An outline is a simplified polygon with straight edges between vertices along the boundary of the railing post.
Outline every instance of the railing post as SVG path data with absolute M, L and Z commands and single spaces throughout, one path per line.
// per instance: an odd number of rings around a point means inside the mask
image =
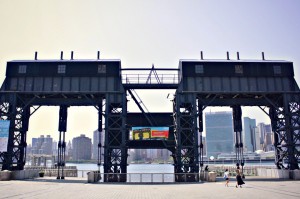
M 140 173 L 140 182 L 142 182 L 142 173 Z
M 131 174 L 127 174 L 129 175 L 129 182 L 131 182 Z
M 151 173 L 151 183 L 153 183 L 153 173 Z
M 162 175 L 162 181 L 164 184 L 164 172 Z

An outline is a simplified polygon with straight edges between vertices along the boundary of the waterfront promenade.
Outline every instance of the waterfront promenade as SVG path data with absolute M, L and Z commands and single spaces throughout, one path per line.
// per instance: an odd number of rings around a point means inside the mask
M 243 188 L 235 188 L 235 183 L 233 178 L 228 187 L 225 187 L 222 179 L 218 177 L 217 182 L 205 182 L 182 184 L 168 183 L 170 184 L 124 184 L 102 183 L 95 183 L 93 184 L 87 183 L 86 178 L 68 178 L 65 180 L 57 180 L 53 177 L 46 177 L 44 178 L 38 178 L 30 180 L 8 181 L 0 181 L 0 198 L 17 198 L 32 199 L 47 198 L 81 199 L 79 198 L 88 199 L 96 198 L 99 199 L 181 199 L 216 198 L 229 199 L 233 198 L 244 199 L 254 199 L 265 198 L 279 199 L 300 198 L 300 181 L 288 180 L 283 181 L 272 179 L 266 179 L 255 177 L 249 177 L 245 180 L 246 184 Z

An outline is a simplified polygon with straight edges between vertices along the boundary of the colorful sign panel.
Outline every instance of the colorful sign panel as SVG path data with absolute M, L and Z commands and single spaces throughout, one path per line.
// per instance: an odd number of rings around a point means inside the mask
M 7 150 L 8 141 L 9 131 L 10 121 L 8 120 L 0 120 L 0 151 L 2 152 L 6 152 Z
M 140 140 L 157 139 L 168 139 L 169 133 L 169 127 L 132 127 L 132 132 L 133 140 Z

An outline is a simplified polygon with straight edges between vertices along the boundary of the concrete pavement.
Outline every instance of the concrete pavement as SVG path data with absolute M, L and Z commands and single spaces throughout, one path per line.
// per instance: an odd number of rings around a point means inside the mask
M 124 184 L 100 183 L 88 184 L 86 178 L 72 178 L 70 177 L 64 180 L 57 180 L 53 177 L 47 177 L 45 178 L 38 178 L 30 180 L 8 181 L 0 181 L 0 198 L 21 198 L 27 199 L 54 198 L 56 199 L 61 198 L 66 199 L 70 198 L 75 199 L 91 199 L 95 198 L 100 199 L 181 199 L 216 198 L 229 199 L 233 198 L 246 199 L 268 199 L 266 198 L 279 199 L 300 198 L 300 181 L 293 181 L 289 180 L 281 181 L 279 180 L 248 177 L 245 181 L 246 184 L 241 188 L 235 188 L 235 182 L 233 178 L 228 187 L 224 187 L 224 183 L 221 178 L 216 182 L 210 182 L 183 184 L 177 184 L 173 183 L 169 184 Z

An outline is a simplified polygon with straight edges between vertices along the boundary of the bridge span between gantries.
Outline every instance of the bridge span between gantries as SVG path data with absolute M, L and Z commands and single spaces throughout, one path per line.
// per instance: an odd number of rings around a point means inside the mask
M 7 62 L 6 76 L 1 88 L 0 97 L 0 109 L 1 125 L 6 127 L 7 134 L 3 133 L 2 140 L 6 140 L 7 146 L 1 148 L 0 161 L 3 170 L 23 170 L 26 160 L 27 134 L 30 116 L 36 112 L 41 106 L 60 106 L 58 130 L 59 134 L 58 149 L 58 179 L 64 179 L 65 153 L 66 148 L 65 135 L 67 129 L 68 107 L 73 106 L 94 106 L 98 111 L 98 128 L 100 140 L 98 147 L 98 164 L 101 165 L 101 154 L 104 153 L 104 173 L 108 174 L 127 174 L 127 166 L 128 148 L 163 148 L 171 151 L 174 164 L 174 173 L 183 175 L 176 175 L 175 181 L 181 182 L 186 175 L 190 174 L 195 181 L 199 180 L 199 172 L 203 166 L 203 143 L 202 139 L 203 125 L 203 110 L 209 106 L 230 106 L 233 112 L 233 116 L 236 158 L 236 164 L 243 169 L 244 164 L 242 130 L 242 106 L 259 106 L 270 118 L 274 137 L 275 157 L 275 163 L 278 169 L 299 169 L 299 156 L 300 96 L 299 87 L 294 78 L 293 63 L 289 61 L 271 60 L 230 60 L 228 56 L 227 60 L 209 60 L 205 59 L 185 60 L 179 60 L 178 68 L 157 68 L 153 66 L 149 68 L 121 68 L 121 60 L 111 60 L 98 58 L 94 60 L 76 60 L 72 58 L 68 60 L 62 58 L 58 60 L 39 60 L 36 53 L 35 60 L 19 60 Z M 175 94 L 172 100 L 173 111 L 168 113 L 154 113 L 149 111 L 136 93 L 135 89 L 175 89 Z M 140 110 L 140 113 L 128 113 L 127 108 L 128 95 L 132 98 Z M 125 176 L 117 181 L 126 182 L 126 175 Z M 158 127 L 167 127 L 167 130 L 159 130 Z M 109 181 L 114 181 L 114 178 L 104 177 Z M 136 129 L 135 137 L 130 134 Z M 135 127 L 147 127 L 142 130 Z M 104 147 L 100 142 L 104 138 Z M 100 133 L 105 129 L 104 136 Z

